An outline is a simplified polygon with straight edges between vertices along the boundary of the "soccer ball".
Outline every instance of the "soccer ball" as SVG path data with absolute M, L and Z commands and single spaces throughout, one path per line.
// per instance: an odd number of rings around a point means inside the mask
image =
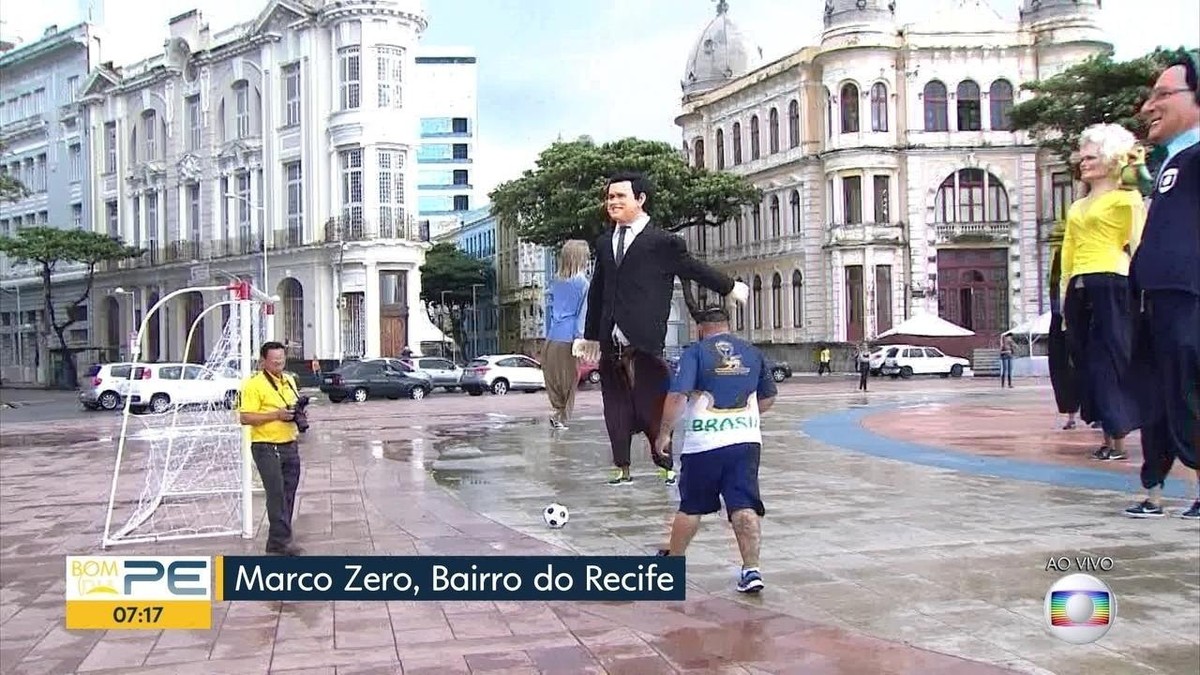
M 569 513 L 566 507 L 556 503 L 552 503 L 543 510 L 543 517 L 547 525 L 551 528 L 558 529 L 564 527 L 569 520 Z

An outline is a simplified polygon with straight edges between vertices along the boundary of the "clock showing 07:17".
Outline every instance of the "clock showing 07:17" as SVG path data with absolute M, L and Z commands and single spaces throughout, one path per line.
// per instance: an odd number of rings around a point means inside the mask
M 211 558 L 202 557 L 110 556 L 73 556 L 67 558 L 65 627 L 70 630 L 114 630 L 210 629 L 212 625 L 213 586 Z

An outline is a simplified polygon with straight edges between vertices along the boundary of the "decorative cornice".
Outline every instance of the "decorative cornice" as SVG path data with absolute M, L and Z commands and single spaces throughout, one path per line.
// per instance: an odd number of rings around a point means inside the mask
M 383 7 L 363 2 L 349 5 L 340 3 L 326 5 L 318 14 L 318 24 L 326 25 L 360 17 L 386 17 L 402 19 L 418 27 L 421 32 L 428 28 L 428 20 L 424 15 L 387 7 Z

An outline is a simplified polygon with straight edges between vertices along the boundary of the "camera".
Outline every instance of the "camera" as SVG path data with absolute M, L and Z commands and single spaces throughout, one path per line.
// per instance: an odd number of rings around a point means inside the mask
M 309 428 L 309 423 L 307 419 L 306 409 L 311 401 L 311 397 L 304 395 L 300 395 L 295 404 L 287 407 L 287 410 L 293 413 L 293 421 L 296 425 L 299 432 L 304 434 Z

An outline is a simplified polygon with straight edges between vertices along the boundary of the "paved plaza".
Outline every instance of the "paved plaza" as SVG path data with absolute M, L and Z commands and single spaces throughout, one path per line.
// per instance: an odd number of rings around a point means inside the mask
M 1190 674 L 1200 671 L 1200 525 L 1176 518 L 1136 522 L 1119 516 L 1137 489 L 1137 441 L 1127 463 L 1087 460 L 1100 434 L 1085 427 L 1063 432 L 1045 382 L 1029 381 L 1004 391 L 988 380 L 878 381 L 863 395 L 849 377 L 789 381 L 765 424 L 762 484 L 768 511 L 763 533 L 764 593 L 748 598 L 733 591 L 738 556 L 727 524 L 708 517 L 688 556 L 688 600 L 664 603 L 219 603 L 212 631 L 66 631 L 63 627 L 63 555 L 99 553 L 119 415 L 98 414 L 71 420 L 2 422 L 0 441 L 0 673 L 312 673 L 798 673 L 964 675 L 975 673 Z M 612 488 L 597 392 L 579 396 L 578 417 L 566 432 L 549 431 L 543 395 L 484 396 L 435 395 L 426 400 L 316 406 L 302 452 L 305 462 L 296 521 L 297 541 L 309 554 L 480 555 L 643 554 L 662 545 L 677 496 L 657 479 L 645 454 L 635 456 L 633 484 Z M 1111 586 L 1119 604 L 1115 625 L 1099 643 L 1077 647 L 1054 638 L 1044 629 L 1043 596 L 1061 573 L 1044 569 L 1052 556 L 1110 555 L 1115 568 L 1095 574 Z M 122 547 L 110 554 L 258 554 L 265 538 L 265 521 L 256 540 L 223 539 Z M 539 509 L 555 500 L 571 508 L 571 523 L 560 531 L 545 528 Z M 1174 513 L 1193 492 L 1192 477 L 1177 471 L 1167 492 Z

